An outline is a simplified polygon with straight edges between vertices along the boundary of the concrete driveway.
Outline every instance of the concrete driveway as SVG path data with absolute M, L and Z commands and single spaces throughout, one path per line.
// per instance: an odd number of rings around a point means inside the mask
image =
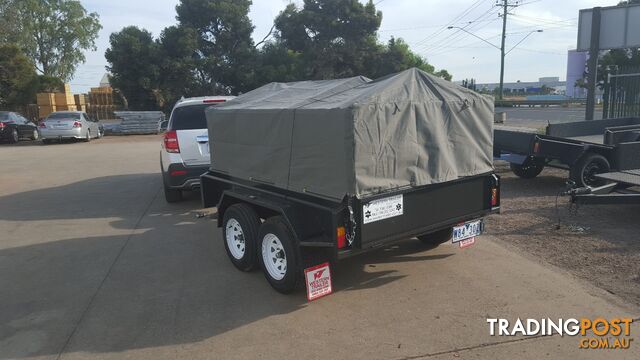
M 630 350 L 578 350 L 579 337 L 489 337 L 487 318 L 639 317 L 640 311 L 554 268 L 523 257 L 486 236 L 470 249 L 461 250 L 447 243 L 431 250 L 414 239 L 340 263 L 333 271 L 335 294 L 308 304 L 303 291 L 285 297 L 271 289 L 260 272 L 239 273 L 227 259 L 215 220 L 195 217 L 200 207 L 198 195 L 189 196 L 186 201 L 175 205 L 164 203 L 159 172 L 159 137 L 110 137 L 97 141 L 46 146 L 27 143 L 0 147 L 0 359 L 62 358 L 157 359 L 346 359 L 489 358 L 493 359 L 586 358 L 640 358 L 640 343 L 632 343 Z M 640 334 L 637 319 L 631 334 Z

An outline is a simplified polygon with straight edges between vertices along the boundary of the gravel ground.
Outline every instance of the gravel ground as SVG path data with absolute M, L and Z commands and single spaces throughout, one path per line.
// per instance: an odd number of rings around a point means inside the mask
M 499 161 L 496 165 L 496 170 L 502 177 L 502 214 L 492 216 L 487 219 L 487 233 L 495 236 L 500 241 L 511 245 L 521 252 L 532 255 L 545 263 L 551 264 L 566 270 L 572 274 L 619 297 L 628 304 L 640 305 L 640 206 L 585 206 L 571 211 L 568 206 L 568 198 L 560 197 L 556 208 L 556 195 L 564 189 L 567 171 L 547 168 L 538 178 L 527 180 L 518 178 L 510 171 L 507 163 Z M 558 227 L 558 218 L 562 219 Z

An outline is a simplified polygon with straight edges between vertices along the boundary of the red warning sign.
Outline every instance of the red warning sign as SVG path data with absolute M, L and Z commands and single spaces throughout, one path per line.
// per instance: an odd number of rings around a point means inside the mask
M 304 269 L 307 291 L 307 297 L 310 302 L 314 300 L 332 293 L 332 284 L 329 263 L 325 263 Z

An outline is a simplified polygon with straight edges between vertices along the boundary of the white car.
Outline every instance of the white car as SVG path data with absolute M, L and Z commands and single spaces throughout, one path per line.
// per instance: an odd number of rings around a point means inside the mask
M 87 142 L 94 138 L 101 138 L 103 135 L 103 130 L 101 124 L 96 120 L 88 116 L 86 113 L 78 111 L 60 111 L 49 114 L 44 121 L 40 123 L 39 128 L 40 138 L 42 138 L 43 144 L 49 144 L 52 140 L 73 139 L 80 139 Z
M 233 99 L 233 96 L 211 96 L 207 97 L 188 98 L 179 100 L 173 108 L 163 140 L 160 161 L 164 187 L 165 198 L 167 202 L 176 202 L 182 199 L 182 191 L 200 189 L 200 176 L 209 169 L 210 161 L 207 123 L 205 113 L 205 109 Z

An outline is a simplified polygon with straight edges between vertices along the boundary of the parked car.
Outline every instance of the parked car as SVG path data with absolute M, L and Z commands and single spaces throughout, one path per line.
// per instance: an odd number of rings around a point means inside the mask
M 24 117 L 17 113 L 5 111 L 0 111 L 0 140 L 8 141 L 11 143 L 15 143 L 21 139 L 26 139 L 37 140 L 39 137 L 37 126 Z
M 202 97 L 181 99 L 177 102 L 172 111 L 163 140 L 160 159 L 160 164 L 164 187 L 165 198 L 167 202 L 176 202 L 182 199 L 182 191 L 199 189 L 200 183 L 200 175 L 207 171 L 210 163 L 207 124 L 205 114 L 205 109 L 235 98 L 230 96 L 216 96 L 214 97 Z
M 53 140 L 72 139 L 81 139 L 88 142 L 93 138 L 101 138 L 104 132 L 101 124 L 96 120 L 88 116 L 86 113 L 78 111 L 61 111 L 49 114 L 39 125 L 40 135 L 44 144 L 50 144 Z

